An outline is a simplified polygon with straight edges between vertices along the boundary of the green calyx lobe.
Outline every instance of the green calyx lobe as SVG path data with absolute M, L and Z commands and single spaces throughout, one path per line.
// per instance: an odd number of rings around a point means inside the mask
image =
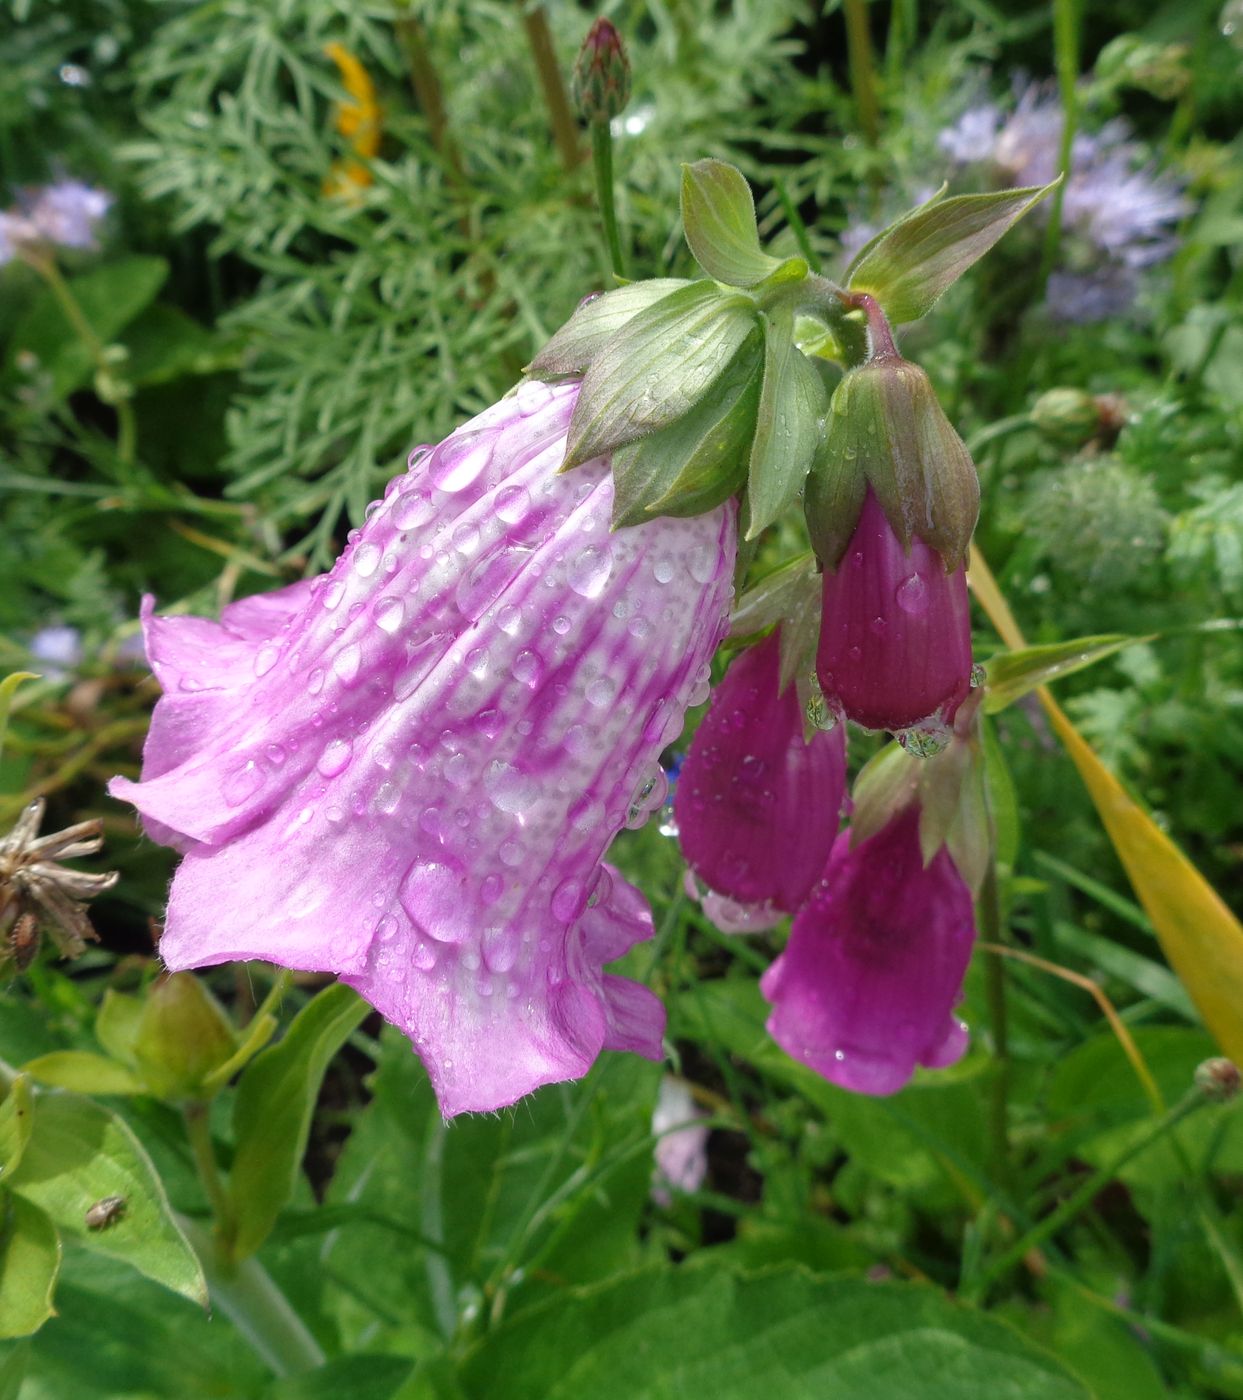
M 923 370 L 897 355 L 880 355 L 846 374 L 833 395 L 827 424 L 806 484 L 803 503 L 813 548 L 824 567 L 835 570 L 852 536 L 869 486 L 905 550 L 917 536 L 941 555 L 948 572 L 964 564 L 978 514 L 979 480 L 967 449 L 947 419 Z

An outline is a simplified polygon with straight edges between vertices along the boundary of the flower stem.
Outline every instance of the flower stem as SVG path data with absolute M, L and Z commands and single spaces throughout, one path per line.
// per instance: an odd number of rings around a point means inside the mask
M 1054 55 L 1063 115 L 1063 123 L 1058 160 L 1058 166 L 1064 178 L 1054 191 L 1049 206 L 1048 222 L 1042 257 L 1037 277 L 1035 300 L 1043 299 L 1048 278 L 1056 263 L 1059 251 L 1066 180 L 1069 176 L 1078 116 L 1076 85 L 1079 65 L 1079 22 L 1077 0 L 1053 0 Z
M 226 1315 L 243 1338 L 278 1377 L 317 1369 L 325 1364 L 325 1354 L 264 1267 L 253 1257 L 235 1265 L 224 1257 L 218 1239 L 200 1223 L 183 1217 L 178 1221 L 201 1261 L 212 1301 Z
M 89 353 L 99 377 L 115 378 L 115 368 L 109 363 L 106 348 L 87 318 L 74 294 L 57 267 L 54 258 L 41 252 L 28 251 L 24 255 L 25 260 L 45 281 L 72 327 Z M 136 450 L 136 421 L 128 397 L 120 396 L 109 402 L 117 417 L 117 455 L 122 464 L 129 466 L 134 463 Z
M 541 4 L 524 11 L 522 18 L 550 117 L 555 141 L 565 170 L 569 173 L 575 171 L 581 156 L 577 128 L 563 76 L 557 60 L 545 9 Z
M 395 21 L 394 27 L 403 51 L 415 97 L 427 122 L 429 137 L 434 148 L 443 161 L 449 174 L 455 181 L 461 182 L 462 170 L 456 145 L 449 131 L 442 86 L 436 69 L 430 57 L 424 27 L 410 9 L 410 0 L 400 0 L 402 16 Z
M 867 0 L 842 0 L 847 33 L 848 63 L 851 83 L 862 133 L 868 146 L 876 148 L 879 138 L 879 108 L 876 91 L 875 68 L 867 11 Z
M 1054 1211 L 1028 1230 L 1017 1240 L 974 1281 L 969 1291 L 972 1300 L 982 1299 L 989 1286 L 1074 1219 L 1119 1172 L 1128 1163 L 1171 1132 L 1177 1123 L 1209 1100 L 1197 1087 L 1165 1114 L 1141 1137 L 1092 1174 Z
M 612 139 L 611 127 L 608 121 L 593 121 L 590 126 L 594 172 L 601 215 L 613 274 L 618 279 L 624 278 L 624 263 L 616 215 L 614 185 Z
M 984 969 L 986 998 L 993 1046 L 994 1076 L 990 1091 L 989 1124 L 995 1178 L 1007 1191 L 1013 1185 L 1008 1122 L 1008 1096 L 1011 1066 L 1008 1039 L 1008 1021 L 1004 962 L 1001 953 L 988 953 Z M 995 860 L 990 859 L 981 890 L 979 904 L 979 919 L 984 941 L 1000 945 L 1003 935 L 1000 896 Z
M 210 1132 L 208 1102 L 194 1101 L 184 1105 L 183 1114 L 187 1135 L 197 1171 L 215 1218 L 214 1238 L 218 1255 L 222 1262 L 231 1258 L 236 1229 L 233 1206 L 220 1175 Z
M 867 329 L 853 313 L 861 307 L 854 296 L 819 274 L 811 274 L 797 285 L 800 296 L 797 309 L 821 319 L 830 330 L 848 367 L 858 366 L 867 359 L 869 350 Z

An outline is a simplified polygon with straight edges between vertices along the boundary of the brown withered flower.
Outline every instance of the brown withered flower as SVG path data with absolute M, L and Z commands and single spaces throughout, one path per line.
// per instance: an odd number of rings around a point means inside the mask
M 97 853 L 102 847 L 102 823 L 95 818 L 42 837 L 38 835 L 46 804 L 39 798 L 24 808 L 12 830 L 0 842 L 0 963 L 14 961 L 20 971 L 32 961 L 37 948 L 37 928 L 45 930 L 65 957 L 78 957 L 97 936 L 88 917 L 86 902 L 116 884 L 118 872 L 87 873 L 66 868 L 59 862 Z

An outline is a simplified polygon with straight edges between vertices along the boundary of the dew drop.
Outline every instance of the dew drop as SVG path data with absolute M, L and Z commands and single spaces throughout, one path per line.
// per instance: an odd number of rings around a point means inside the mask
M 895 734 L 895 736 L 906 752 L 917 758 L 930 758 L 942 752 L 948 745 L 952 736 L 952 730 L 937 715 Z
M 280 767 L 286 760 L 287 755 L 285 750 L 279 743 L 270 743 L 264 747 L 264 756 L 273 767 Z
M 374 610 L 374 622 L 381 630 L 390 635 L 395 634 L 399 629 L 404 619 L 404 604 L 400 598 L 390 596 L 380 599 L 377 603 Z
M 708 545 L 701 545 L 692 549 L 686 559 L 688 569 L 693 579 L 700 584 L 710 583 L 716 576 L 719 558 L 718 550 Z
M 543 672 L 543 664 L 540 658 L 535 652 L 528 650 L 523 650 L 516 655 L 511 667 L 512 674 L 517 681 L 532 687 L 536 685 Z
M 654 563 L 652 573 L 657 582 L 663 584 L 670 582 L 674 578 L 675 568 L 672 560 L 666 557 L 658 560 Z
M 323 596 L 323 605 L 326 610 L 331 610 L 336 608 L 344 595 L 345 585 L 341 579 L 333 579 L 328 583 Z
M 612 679 L 606 676 L 602 676 L 589 681 L 585 689 L 585 697 L 589 704 L 598 708 L 603 708 L 611 704 L 617 695 L 617 685 Z
M 565 636 L 570 630 L 572 625 L 570 619 L 562 614 L 553 619 L 552 626 L 552 630 L 559 635 Z
M 475 678 L 481 680 L 487 676 L 490 657 L 486 648 L 479 647 L 472 649 L 466 653 L 465 660 L 466 667 Z
M 471 485 L 485 468 L 491 459 L 496 434 L 481 430 L 471 432 L 458 433 L 441 443 L 433 452 L 428 463 L 428 473 L 434 485 L 444 492 L 456 493 Z
M 435 505 L 430 497 L 415 490 L 404 492 L 392 510 L 391 517 L 392 523 L 399 530 L 408 530 L 418 528 L 431 519 L 435 512 Z
M 471 902 L 466 896 L 464 872 L 454 864 L 444 861 L 416 861 L 406 871 L 399 885 L 398 898 L 414 925 L 429 937 L 441 943 L 461 944 L 470 937 L 475 927 Z
M 264 780 L 262 770 L 253 760 L 249 760 L 230 774 L 225 781 L 222 788 L 224 798 L 228 806 L 235 807 L 242 805 L 262 787 Z
M 511 484 L 502 488 L 495 497 L 494 510 L 498 518 L 508 524 L 515 524 L 529 511 L 531 502 L 528 490 L 523 485 Z
M 279 658 L 279 647 L 274 644 L 267 644 L 260 648 L 255 657 L 253 667 L 256 677 L 262 677 L 272 670 Z
M 584 891 L 582 882 L 571 878 L 558 885 L 552 896 L 551 909 L 555 918 L 567 923 L 577 918 L 584 906 Z
M 525 380 L 518 386 L 514 397 L 520 414 L 525 417 L 535 413 L 549 402 L 551 392 L 546 384 L 537 380 Z
M 332 670 L 345 686 L 350 686 L 357 682 L 361 671 L 362 653 L 358 644 L 352 643 L 343 647 L 332 660 Z
M 595 599 L 604 591 L 612 572 L 612 556 L 609 546 L 589 545 L 578 552 L 570 563 L 567 572 L 567 581 L 574 592 L 588 599 Z
M 923 579 L 917 574 L 913 574 L 897 587 L 895 597 L 898 606 L 906 613 L 916 616 L 923 614 L 926 610 L 928 605 L 927 589 Z
M 381 549 L 375 544 L 369 540 L 358 545 L 355 550 L 352 561 L 355 572 L 362 578 L 369 578 L 378 568 L 381 558 Z
M 307 680 L 307 689 L 309 694 L 313 695 L 317 695 L 322 691 L 325 678 L 324 670 L 315 667 L 308 675 Z
M 831 706 L 821 690 L 817 676 L 813 673 L 809 680 L 809 694 L 805 711 L 807 722 L 814 728 L 823 732 L 831 732 L 839 722 L 839 716 L 836 710 Z
M 480 542 L 480 532 L 478 526 L 471 522 L 462 521 L 455 526 L 452 535 L 453 546 L 458 553 L 468 557 L 477 552 Z
M 987 671 L 984 665 L 977 663 L 972 666 L 970 673 L 970 684 L 972 688 L 978 688 L 986 684 L 987 678 Z
M 352 754 L 352 747 L 349 742 L 341 739 L 334 739 L 326 746 L 316 764 L 317 770 L 321 775 L 327 778 L 335 777 L 348 767 Z
M 484 773 L 484 787 L 493 805 L 502 811 L 514 815 L 519 815 L 527 811 L 540 797 L 540 786 L 535 780 L 515 767 L 500 760 L 494 760 Z

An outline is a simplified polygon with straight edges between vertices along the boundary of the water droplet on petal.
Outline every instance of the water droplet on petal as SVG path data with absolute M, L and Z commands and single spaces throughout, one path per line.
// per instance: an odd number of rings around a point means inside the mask
M 564 922 L 569 923 L 576 919 L 585 905 L 583 882 L 570 878 L 558 885 L 552 897 L 551 907 L 554 917 Z
M 391 635 L 398 631 L 404 619 L 404 604 L 400 598 L 390 596 L 380 599 L 375 606 L 374 615 L 374 621 L 381 630 Z
M 314 695 L 318 695 L 322 690 L 324 684 L 325 676 L 324 671 L 319 668 L 315 668 L 307 675 L 307 689 L 309 694 Z
M 398 894 L 400 902 L 416 927 L 429 937 L 441 943 L 460 944 L 470 938 L 476 927 L 471 899 L 467 896 L 465 874 L 456 864 L 447 861 L 416 861 L 408 868 L 399 885 Z
M 670 582 L 674 576 L 675 568 L 673 561 L 666 557 L 658 560 L 653 564 L 653 575 L 658 583 L 664 584 Z
M 923 579 L 917 574 L 913 574 L 897 587 L 895 597 L 898 606 L 906 613 L 916 616 L 923 614 L 926 610 L 928 605 L 927 589 Z
M 332 660 L 332 670 L 345 686 L 352 686 L 358 679 L 361 671 L 362 657 L 361 649 L 357 643 L 351 643 L 343 647 Z
M 375 544 L 369 540 L 358 545 L 355 550 L 352 561 L 355 572 L 362 578 L 367 578 L 374 574 L 379 565 L 381 557 L 381 549 Z
M 700 584 L 710 583 L 716 576 L 721 555 L 718 549 L 709 545 L 700 545 L 692 549 L 687 556 L 687 566 L 692 578 Z
M 950 742 L 953 730 L 938 716 L 933 716 L 928 719 L 895 734 L 895 736 L 906 752 L 917 758 L 930 758 L 942 752 Z
M 535 652 L 528 650 L 523 650 L 516 655 L 511 667 L 511 672 L 515 679 L 522 683 L 532 687 L 537 684 L 543 672 L 543 664 L 540 658 Z
M 353 748 L 349 742 L 341 739 L 334 739 L 325 747 L 316 765 L 318 771 L 322 776 L 330 778 L 338 775 L 349 766 Z
M 257 677 L 262 677 L 272 670 L 279 658 L 279 647 L 274 644 L 267 644 L 259 649 L 254 660 L 254 672 Z
M 532 778 L 511 765 L 499 760 L 494 760 L 484 774 L 484 786 L 493 805 L 502 811 L 515 815 L 523 814 L 539 799 L 541 792 L 540 785 Z
M 516 523 L 530 510 L 531 502 L 528 490 L 523 485 L 509 484 L 502 488 L 495 497 L 494 510 L 497 517 L 508 525 Z
M 567 574 L 567 581 L 572 589 L 581 596 L 590 599 L 597 598 L 604 591 L 612 572 L 612 553 L 607 545 L 588 545 L 578 552 L 570 562 Z
M 228 806 L 235 807 L 242 805 L 261 788 L 264 782 L 263 772 L 256 762 L 249 760 L 229 774 L 222 787 L 223 796 Z
M 408 530 L 417 528 L 431 519 L 435 512 L 435 505 L 430 497 L 416 490 L 410 490 L 402 493 L 391 514 L 392 523 L 399 530 Z
M 428 463 L 428 473 L 434 485 L 444 492 L 456 493 L 471 485 L 490 462 L 495 441 L 495 433 L 483 430 L 458 433 L 443 442 L 434 450 Z

